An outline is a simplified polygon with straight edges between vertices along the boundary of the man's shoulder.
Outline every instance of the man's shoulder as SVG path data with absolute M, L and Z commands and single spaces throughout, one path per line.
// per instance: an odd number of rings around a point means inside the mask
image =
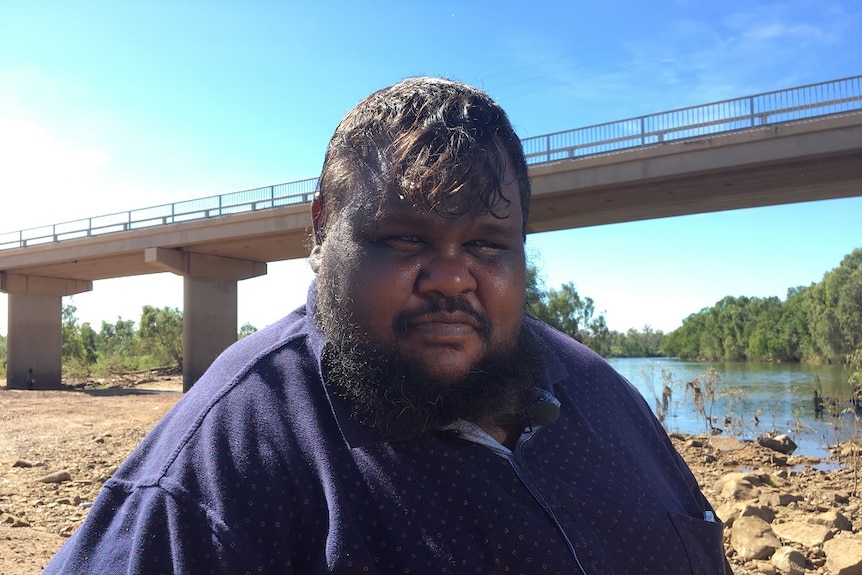
M 213 363 L 213 367 L 231 367 L 235 369 L 240 369 L 245 365 L 253 363 L 261 357 L 286 348 L 302 346 L 305 341 L 313 330 L 304 306 L 297 309 L 275 322 L 239 340 L 224 350 Z
M 309 341 L 317 333 L 303 306 L 270 325 L 241 339 L 228 347 L 216 358 L 200 379 L 192 386 L 193 395 L 203 395 L 209 398 L 214 398 L 222 395 L 239 384 L 246 388 L 250 385 L 249 379 L 261 384 L 272 385 L 283 380 L 274 374 L 298 376 L 305 368 L 314 366 L 316 362 L 313 346 Z M 298 382 L 302 377 L 295 377 L 294 382 Z

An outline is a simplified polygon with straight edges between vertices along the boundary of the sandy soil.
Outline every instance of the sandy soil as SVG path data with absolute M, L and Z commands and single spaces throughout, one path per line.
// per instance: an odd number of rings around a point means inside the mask
M 30 575 L 39 573 L 71 533 L 81 524 L 87 513 L 87 504 L 93 501 L 101 486 L 153 426 L 181 397 L 182 384 L 177 378 L 151 380 L 121 387 L 72 391 L 29 391 L 0 389 L 0 575 Z M 59 482 L 45 480 L 66 472 L 72 479 Z
M 107 387 L 58 391 L 7 390 L 0 380 L 0 575 L 31 575 L 39 573 L 67 538 L 82 522 L 100 487 L 152 427 L 182 396 L 180 379 L 176 377 L 152 377 Z M 733 449 L 721 448 L 720 441 L 712 444 L 683 437 L 674 437 L 677 446 L 694 471 L 708 496 L 716 479 L 730 472 L 739 470 L 766 469 L 768 473 L 780 472 L 787 491 L 798 493 L 803 504 L 815 511 L 828 509 L 840 504 L 840 509 L 850 509 L 854 526 L 862 526 L 862 515 L 853 483 L 857 478 L 844 467 L 808 458 L 786 458 L 753 444 Z M 823 573 L 822 560 L 815 554 L 808 554 L 814 571 Z M 736 574 L 757 572 L 739 563 L 734 565 Z

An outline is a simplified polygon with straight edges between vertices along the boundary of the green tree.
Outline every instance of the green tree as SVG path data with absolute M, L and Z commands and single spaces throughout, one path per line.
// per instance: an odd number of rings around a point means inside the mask
M 696 359 L 702 357 L 700 350 L 700 345 L 701 335 L 705 329 L 706 316 L 707 310 L 703 308 L 700 312 L 690 315 L 683 320 L 681 327 L 675 330 L 664 337 L 661 343 L 661 349 L 662 355 L 669 357 L 678 357 L 681 359 Z
M 83 359 L 88 365 L 93 364 L 97 361 L 97 343 L 98 335 L 91 327 L 90 322 L 84 322 L 79 329 L 79 337 L 81 344 L 83 355 Z
M 137 355 L 135 323 L 131 320 L 124 320 L 120 317 L 115 324 L 103 321 L 97 340 L 97 351 L 112 365 L 119 367 L 125 365 Z
M 142 309 L 138 338 L 139 348 L 142 353 L 150 355 L 161 365 L 182 365 L 182 312 L 175 308 L 168 307 L 158 308 L 146 305 Z
M 0 377 L 6 378 L 7 349 L 7 341 L 5 336 L 0 335 Z
M 79 331 L 78 320 L 76 316 L 77 308 L 71 303 L 67 303 L 62 306 L 61 319 L 62 341 L 62 357 L 64 361 L 71 360 L 83 360 L 85 354 L 85 350 L 82 342 L 79 336 Z
M 811 288 L 808 310 L 808 321 L 814 352 L 824 361 L 832 363 L 845 363 L 847 357 L 862 345 L 862 249 L 856 249 L 845 256 L 838 267 L 825 274 L 823 280 Z
M 589 346 L 595 352 L 604 357 L 610 357 L 612 352 L 612 344 L 613 338 L 612 333 L 607 326 L 606 320 L 603 314 L 600 314 L 590 321 L 588 333 L 585 336 L 585 344 Z
M 661 347 L 664 336 L 663 332 L 654 330 L 650 325 L 645 325 L 641 331 L 631 328 L 624 333 L 616 332 L 614 336 L 614 347 L 612 355 L 619 357 L 657 357 L 663 355 L 662 347 Z
M 543 281 L 540 275 L 539 269 L 534 263 L 528 263 L 526 271 L 525 308 L 527 312 L 532 314 L 538 317 L 542 312 L 544 301 L 545 293 L 543 285 Z
M 591 320 L 594 310 L 594 304 L 591 298 L 581 299 L 573 283 L 569 282 L 562 285 L 559 290 L 552 288 L 548 289 L 537 317 L 555 328 L 579 341 L 583 341 L 583 331 Z
M 240 328 L 238 335 L 238 339 L 241 339 L 259 330 L 249 322 L 245 322 Z

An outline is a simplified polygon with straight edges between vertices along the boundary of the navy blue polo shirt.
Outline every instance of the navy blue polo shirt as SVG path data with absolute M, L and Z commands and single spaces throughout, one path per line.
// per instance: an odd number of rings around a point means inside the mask
M 44 573 L 228 574 L 431 573 L 547 573 L 551 574 L 672 573 L 705 575 L 725 573 L 721 523 L 709 520 L 711 509 L 694 479 L 639 393 L 592 351 L 528 316 L 524 323 L 540 340 L 546 363 L 542 400 L 559 403 L 560 415 L 555 422 L 527 428 L 511 452 L 466 421 L 426 438 L 384 442 L 349 418 L 349 407 L 328 394 L 321 375 L 320 359 L 324 341 L 304 307 L 275 324 L 244 339 L 225 351 L 105 485 L 85 522 L 55 557 Z

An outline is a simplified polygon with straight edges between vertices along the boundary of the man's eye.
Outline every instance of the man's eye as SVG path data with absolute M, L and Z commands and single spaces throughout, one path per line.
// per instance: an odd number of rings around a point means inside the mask
M 412 235 L 405 235 L 401 236 L 394 236 L 387 239 L 386 241 L 389 246 L 396 249 L 415 249 L 423 245 L 423 243 L 420 237 Z
M 482 254 L 497 254 L 506 251 L 506 247 L 496 242 L 483 240 L 475 240 L 469 243 L 470 250 L 471 249 Z

